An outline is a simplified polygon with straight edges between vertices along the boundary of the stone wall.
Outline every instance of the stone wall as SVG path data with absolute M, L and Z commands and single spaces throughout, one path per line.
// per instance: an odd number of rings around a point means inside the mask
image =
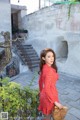
M 9 31 L 11 34 L 11 6 L 9 2 L 9 0 L 5 1 L 7 2 L 1 0 L 0 3 L 0 32 L 3 31 Z
M 50 7 L 47 7 L 31 14 L 24 17 L 22 23 L 23 27 L 29 31 L 29 35 L 27 41 L 26 39 L 26 44 L 32 44 L 33 46 L 36 50 L 39 56 L 41 50 L 48 47 L 53 48 L 56 53 L 57 59 L 57 63 L 59 70 L 59 71 L 67 73 L 71 75 L 74 75 L 80 77 L 80 54 L 79 56 L 80 52 L 80 4 L 72 5 L 71 8 L 68 5 L 57 4 Z M 70 9 L 70 13 L 69 11 L 69 7 Z

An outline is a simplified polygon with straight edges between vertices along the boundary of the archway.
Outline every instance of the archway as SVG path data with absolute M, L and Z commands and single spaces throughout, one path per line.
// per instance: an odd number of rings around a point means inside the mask
M 56 53 L 57 61 L 61 62 L 65 62 L 67 60 L 68 54 L 68 42 L 66 41 L 59 41 L 56 46 Z

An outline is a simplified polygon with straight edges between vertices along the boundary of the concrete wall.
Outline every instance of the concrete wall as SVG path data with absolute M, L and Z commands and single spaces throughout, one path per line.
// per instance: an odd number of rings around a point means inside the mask
M 9 0 L 5 1 L 7 2 L 1 0 L 0 3 L 0 32 L 3 31 L 9 31 L 11 34 L 11 6 L 9 2 Z
M 10 3 L 10 0 L 0 0 L 0 2 L 3 2 Z
M 19 11 L 18 14 L 18 25 L 19 29 L 23 29 L 22 19 L 25 18 L 23 17 L 27 15 L 27 9 L 26 8 L 24 9 Z
M 80 77 L 80 41 L 80 4 L 75 4 L 77 5 L 72 5 L 70 9 L 70 16 L 68 16 L 69 14 L 69 5 L 53 5 L 53 6 L 42 9 L 40 11 L 34 12 L 34 13 L 24 17 L 22 23 L 24 28 L 29 30 L 29 36 L 27 40 L 26 39 L 26 44 L 32 44 L 33 46 L 36 50 L 39 56 L 41 50 L 48 47 L 52 48 L 56 52 L 57 60 L 57 64 L 60 72 L 61 71 L 67 73 L 71 75 L 79 76 Z

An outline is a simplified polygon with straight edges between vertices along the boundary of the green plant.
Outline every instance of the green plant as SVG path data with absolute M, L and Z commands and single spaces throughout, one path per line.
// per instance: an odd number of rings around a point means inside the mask
M 68 8 L 68 19 L 69 21 L 71 10 L 72 2 L 70 2 Z
M 71 12 L 71 9 L 72 5 L 79 4 L 80 4 L 80 0 L 70 0 L 68 1 L 56 1 L 55 4 L 67 4 L 68 6 L 68 20 L 69 20 Z
M 20 84 L 14 82 L 10 82 L 9 79 L 10 78 L 5 78 L 1 80 L 0 78 L 0 80 L 1 84 L 2 82 L 2 87 L 0 87 L 0 111 L 1 113 L 1 111 L 8 112 L 9 116 L 10 119 L 11 117 L 11 120 L 14 120 L 15 117 L 18 116 L 22 118 L 24 120 L 26 120 L 26 117 L 30 116 L 28 115 L 35 117 L 36 117 L 36 113 L 37 109 L 36 111 L 38 104 L 38 97 L 37 99 L 38 94 L 38 90 L 36 89 L 34 90 L 29 87 L 31 86 L 27 86 L 23 88 L 22 88 Z
M 76 4 L 80 4 L 80 0 L 71 0 L 67 3 L 69 4 L 68 11 L 68 20 L 70 18 L 71 10 L 71 6 Z

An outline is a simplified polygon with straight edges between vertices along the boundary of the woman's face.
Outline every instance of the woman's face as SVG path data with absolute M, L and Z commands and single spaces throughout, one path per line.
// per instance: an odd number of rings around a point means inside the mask
M 48 52 L 45 57 L 45 58 L 42 59 L 46 61 L 44 62 L 50 66 L 53 64 L 54 60 L 54 54 L 52 52 Z

